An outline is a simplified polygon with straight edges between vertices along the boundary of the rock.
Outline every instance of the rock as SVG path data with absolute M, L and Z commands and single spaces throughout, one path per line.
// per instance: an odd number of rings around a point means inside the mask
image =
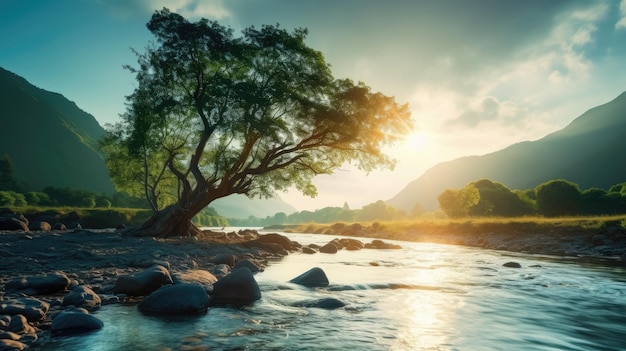
M 232 271 L 229 275 L 222 278 L 215 283 L 213 287 L 213 291 L 212 300 L 217 304 L 225 304 L 238 306 L 251 304 L 253 302 L 261 298 L 261 291 L 251 271 L 246 267 L 242 267 Z
M 243 260 L 239 260 L 234 266 L 233 269 L 237 269 L 243 267 L 247 267 L 252 273 L 256 273 L 264 270 L 258 264 L 254 262 L 249 259 L 241 259 Z
M 16 218 L 12 217 L 0 217 L 0 230 L 3 231 L 17 231 L 21 230 L 25 232 L 29 232 L 28 226 L 26 223 Z
M 513 268 L 521 268 L 521 264 L 520 264 L 516 262 L 507 262 L 503 264 L 504 267 Z
M 170 286 L 165 286 L 153 292 L 138 305 L 138 309 L 142 312 L 147 314 L 164 315 L 193 315 L 206 313 L 208 309 L 210 300 L 206 291 L 202 286 L 195 284 L 189 284 L 183 283 Z
M 318 300 L 301 302 L 296 304 L 296 308 L 297 307 L 318 308 L 330 310 L 341 308 L 346 306 L 345 303 L 335 298 L 323 298 Z
M 216 256 L 211 259 L 211 263 L 215 264 L 216 265 L 221 264 L 225 264 L 231 267 L 233 267 L 236 263 L 238 259 L 239 258 L 235 255 L 231 254 L 221 254 Z
M 76 286 L 70 293 L 64 297 L 62 304 L 64 306 L 72 305 L 78 307 L 82 307 L 88 310 L 93 310 L 99 308 L 101 305 L 101 300 L 98 294 L 96 294 L 93 290 L 86 286 Z
M 306 246 L 302 248 L 302 252 L 306 254 L 314 254 L 318 252 L 314 249 L 310 247 Z
M 321 247 L 319 251 L 322 253 L 324 253 L 333 254 L 338 252 L 338 249 L 336 245 L 331 242 L 330 242 L 325 245 Z
M 11 320 L 6 329 L 7 331 L 12 332 L 18 334 L 32 334 L 37 332 L 34 327 L 30 325 L 26 317 L 20 314 L 11 316 Z
M 55 223 L 53 227 L 53 230 L 64 231 L 68 230 L 64 223 Z
M 54 318 L 52 322 L 51 331 L 53 335 L 65 335 L 78 334 L 100 329 L 104 326 L 104 323 L 99 319 L 92 315 L 78 311 L 63 311 Z
M 18 341 L 13 340 L 9 339 L 0 339 L 0 351 L 20 351 L 26 349 L 26 345 Z
M 260 235 L 256 241 L 263 243 L 270 243 L 279 244 L 283 248 L 288 251 L 293 251 L 297 250 L 301 247 L 298 243 L 291 240 L 285 236 L 275 233 L 270 233 L 268 234 Z
M 212 268 L 211 273 L 217 277 L 220 278 L 227 275 L 231 271 L 230 266 L 223 264 L 219 265 L 217 265 Z
M 325 287 L 329 285 L 329 281 L 325 273 L 320 267 L 315 267 L 291 280 L 289 282 L 309 287 Z
M 339 241 L 343 246 L 345 248 L 348 250 L 359 250 L 364 248 L 364 244 L 359 240 L 351 238 L 341 238 L 343 239 L 339 239 Z
M 51 227 L 50 223 L 49 223 L 45 221 L 33 221 L 28 226 L 30 231 L 40 231 L 47 232 L 51 231 L 52 227 Z
M 114 294 L 125 294 L 131 296 L 144 296 L 149 294 L 164 285 L 173 284 L 173 281 L 169 272 L 165 267 L 159 265 L 155 265 L 150 268 L 142 272 L 136 274 L 118 277 L 114 289 Z
M 31 289 L 34 290 L 35 294 L 49 294 L 64 290 L 70 285 L 71 281 L 64 273 L 57 273 L 53 274 L 49 274 L 44 276 L 34 276 L 18 278 L 10 281 L 5 284 L 5 290 L 27 290 Z
M 22 315 L 26 317 L 28 321 L 39 321 L 44 319 L 47 312 L 48 312 L 50 305 L 46 302 L 33 298 L 19 298 L 21 299 L 10 300 L 5 303 L 0 304 L 0 315 L 6 314 L 7 315 Z
M 366 248 L 383 249 L 402 249 L 401 245 L 395 244 L 385 243 L 384 241 L 377 239 L 373 240 L 370 245 L 365 245 Z
M 13 332 L 7 331 L 2 331 L 4 332 L 0 332 L 0 339 L 18 340 L 20 339 L 20 335 L 17 334 Z
M 175 283 L 175 284 L 184 283 L 192 283 L 199 284 L 203 286 L 212 286 L 218 279 L 215 275 L 208 271 L 202 270 L 189 270 L 174 274 L 172 277 Z

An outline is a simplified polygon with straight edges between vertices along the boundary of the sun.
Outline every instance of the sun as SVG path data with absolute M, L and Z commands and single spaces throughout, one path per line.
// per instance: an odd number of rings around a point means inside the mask
M 414 132 L 407 136 L 402 145 L 406 148 L 414 150 L 420 150 L 428 148 L 432 144 L 433 140 L 433 136 L 426 132 L 417 130 L 419 131 Z

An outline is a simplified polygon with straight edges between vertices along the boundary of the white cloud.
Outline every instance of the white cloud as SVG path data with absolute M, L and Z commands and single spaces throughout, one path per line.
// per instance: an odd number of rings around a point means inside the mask
M 113 14 L 119 17 L 144 16 L 164 7 L 187 18 L 196 19 L 202 18 L 221 19 L 230 15 L 222 0 L 205 1 L 199 0 L 98 0 L 100 4 L 107 7 Z
M 618 21 L 615 25 L 616 29 L 626 29 L 626 0 L 622 0 L 619 9 L 620 17 Z

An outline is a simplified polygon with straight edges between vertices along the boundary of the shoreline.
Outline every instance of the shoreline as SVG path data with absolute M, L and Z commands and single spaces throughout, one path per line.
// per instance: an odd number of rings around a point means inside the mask
M 63 303 L 64 296 L 76 286 L 87 286 L 101 298 L 101 306 L 126 302 L 137 303 L 143 298 L 114 293 L 117 278 L 139 273 L 155 265 L 166 267 L 173 277 L 210 287 L 216 278 L 227 276 L 236 261 L 245 259 L 252 262 L 262 270 L 272 261 L 280 259 L 291 252 L 306 252 L 298 243 L 278 234 L 267 235 L 273 230 L 296 234 L 295 227 L 263 228 L 262 234 L 252 229 L 226 233 L 204 230 L 200 237 L 185 238 L 179 237 L 165 239 L 124 236 L 116 229 L 62 231 L 0 232 L 0 310 L 14 301 L 25 298 L 39 299 L 50 306 L 45 319 L 29 323 L 37 329 L 22 333 L 25 346 L 31 345 L 34 349 L 51 338 L 51 319 L 68 308 Z M 536 226 L 522 225 L 465 224 L 428 227 L 394 232 L 379 223 L 368 226 L 342 225 L 329 225 L 315 234 L 329 235 L 329 246 L 334 240 L 333 235 L 389 240 L 457 245 L 529 254 L 557 256 L 614 265 L 624 265 L 626 261 L 626 233 L 620 226 L 614 225 L 597 228 L 553 227 L 548 231 L 540 231 Z M 5 285 L 12 280 L 48 274 L 62 274 L 69 278 L 70 286 L 55 293 L 31 294 L 6 289 Z M 0 335 L 4 328 L 0 319 Z M 319 249 L 307 253 L 324 252 Z

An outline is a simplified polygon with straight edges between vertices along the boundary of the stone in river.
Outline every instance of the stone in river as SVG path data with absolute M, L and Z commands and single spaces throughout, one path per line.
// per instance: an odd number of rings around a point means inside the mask
M 325 273 L 320 267 L 315 267 L 291 280 L 289 282 L 309 287 L 325 287 L 329 285 L 329 281 Z
M 301 302 L 295 305 L 298 307 L 317 308 L 331 310 L 341 308 L 346 306 L 345 303 L 335 298 L 323 298 L 318 300 Z
M 213 287 L 213 293 L 212 297 L 214 302 L 218 304 L 240 305 L 247 305 L 261 298 L 261 291 L 250 269 L 246 267 L 242 267 L 232 271 L 229 275 L 222 278 L 215 283 Z
M 76 286 L 70 293 L 64 297 L 62 304 L 64 306 L 73 305 L 73 306 L 86 308 L 88 310 L 93 310 L 99 308 L 101 305 L 101 300 L 98 294 L 96 294 L 93 290 L 86 286 Z
M 206 313 L 209 306 L 210 299 L 205 289 L 201 286 L 197 284 L 180 283 L 175 285 L 162 287 L 152 293 L 141 302 L 138 306 L 140 311 L 147 314 L 160 315 L 194 315 Z
M 22 315 L 26 317 L 28 321 L 34 322 L 35 321 L 39 321 L 45 318 L 45 316 L 51 304 L 34 298 L 18 298 L 20 299 L 9 300 L 0 304 L 0 315 Z
M 504 267 L 513 268 L 521 268 L 521 264 L 520 264 L 516 262 L 508 262 L 503 264 Z
M 144 296 L 149 294 L 164 285 L 169 285 L 174 283 L 169 272 L 165 267 L 159 265 L 155 265 L 150 268 L 142 272 L 131 275 L 122 276 L 117 279 L 114 291 L 115 294 L 125 294 L 131 296 Z
M 64 335 L 79 334 L 100 329 L 105 325 L 102 321 L 91 314 L 85 313 L 79 310 L 75 310 L 71 311 L 65 311 L 60 313 L 52 320 L 51 331 L 53 335 Z
M 320 248 L 319 250 L 322 254 L 323 253 L 333 254 L 338 252 L 338 249 L 336 245 L 331 242 L 328 243 Z
M 26 345 L 18 341 L 9 339 L 0 339 L 0 350 L 3 351 L 20 351 L 26 349 Z

